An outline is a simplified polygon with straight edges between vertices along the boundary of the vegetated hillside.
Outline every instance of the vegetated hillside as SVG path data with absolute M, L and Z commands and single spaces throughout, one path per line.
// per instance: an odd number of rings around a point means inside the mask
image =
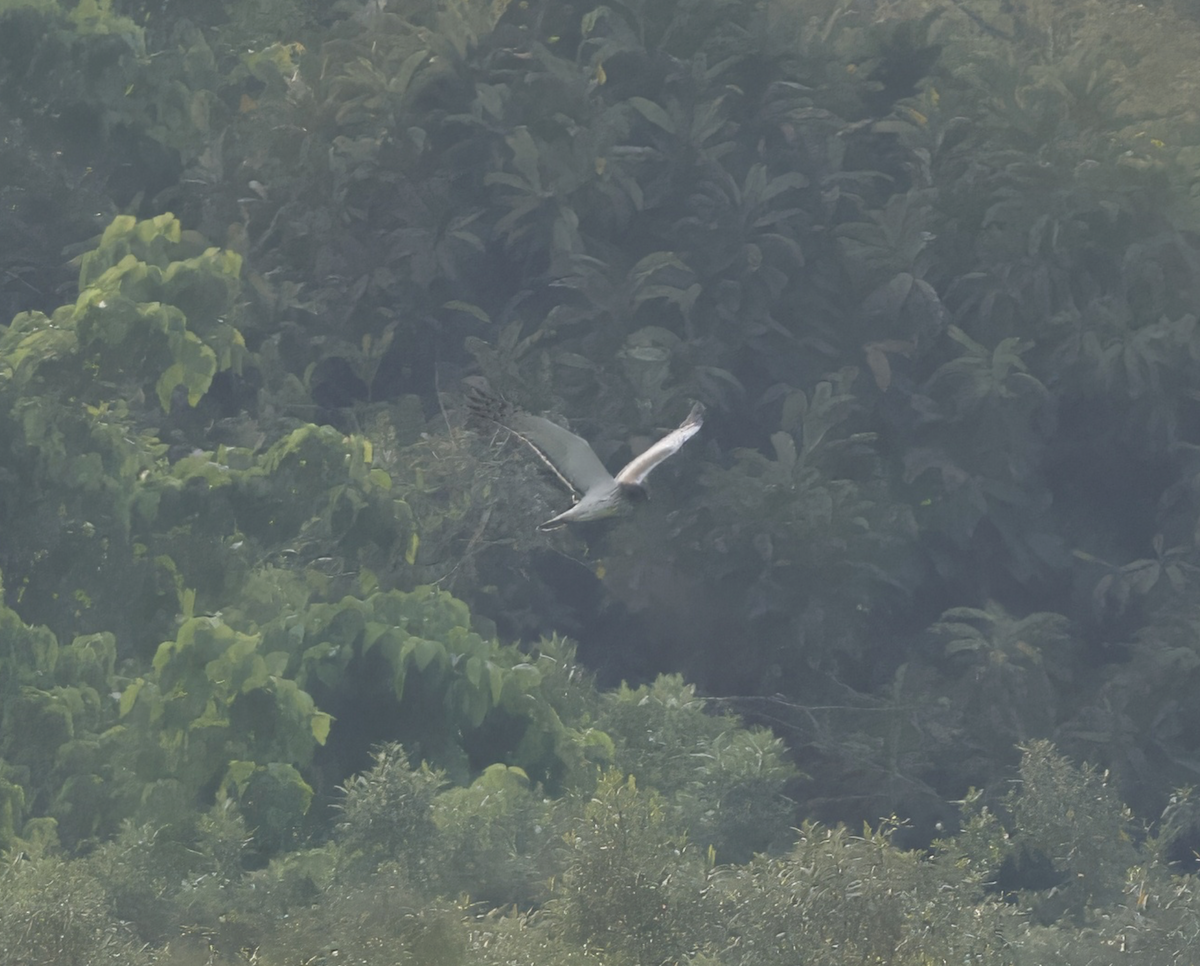
M 783 962 L 825 954 L 854 932 L 798 932 L 785 898 L 803 891 L 817 849 L 843 903 L 860 899 L 852 866 L 881 862 L 898 877 L 862 956 L 935 956 L 937 930 L 906 932 L 946 885 L 969 896 L 945 922 L 949 954 L 993 956 L 1043 941 L 995 902 L 999 889 L 1085 959 L 1170 891 L 1178 904 L 1146 944 L 1166 961 L 1188 918 L 1193 822 L 1185 787 L 1197 770 L 1198 416 L 1196 125 L 1187 96 L 1198 36 L 1186 12 L 1079 3 L 652 2 L 615 5 L 469 3 L 156 5 L 0 1 L 0 308 L 0 568 L 4 579 L 0 839 L 13 850 L 6 929 L 32 943 L 23 961 L 66 961 L 58 942 L 164 943 L 191 921 L 237 951 L 267 942 L 282 963 L 337 926 L 455 962 L 493 942 L 438 895 L 539 910 L 496 925 L 496 946 L 552 963 L 599 948 L 614 962 Z M 533 527 L 568 499 L 523 451 L 465 425 L 457 377 L 479 372 L 523 407 L 567 419 L 613 465 L 704 401 L 704 433 L 654 475 L 654 498 L 632 517 L 546 537 Z M 887 833 L 857 839 L 807 826 L 789 859 L 790 826 L 806 819 L 875 823 L 899 814 L 902 845 L 960 833 L 924 859 L 898 850 Z M 324 901 L 313 933 L 279 935 L 270 917 Z M 378 891 L 385 878 L 413 914 L 399 927 Z M 74 934 L 30 898 L 65 895 Z M 1135 850 L 1124 800 L 1157 834 Z M 1095 821 L 1063 827 L 1053 816 L 1087 802 Z M 410 826 L 380 819 L 411 800 Z M 702 923 L 744 938 L 726 949 Z

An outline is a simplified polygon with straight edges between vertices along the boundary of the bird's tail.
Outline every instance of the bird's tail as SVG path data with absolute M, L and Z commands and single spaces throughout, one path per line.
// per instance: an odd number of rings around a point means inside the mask
M 515 411 L 514 406 L 493 389 L 483 376 L 472 376 L 464 379 L 463 383 L 466 388 L 465 396 L 468 411 L 472 416 L 495 424 L 504 425 L 512 416 Z

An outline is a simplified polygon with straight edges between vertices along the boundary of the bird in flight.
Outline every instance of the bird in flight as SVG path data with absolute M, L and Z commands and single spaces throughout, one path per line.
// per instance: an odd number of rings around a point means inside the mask
M 644 482 L 653 469 L 673 454 L 702 427 L 704 408 L 697 402 L 683 423 L 633 459 L 613 477 L 586 441 L 550 420 L 520 410 L 494 392 L 484 380 L 469 380 L 468 408 L 473 415 L 505 428 L 527 444 L 574 494 L 576 501 L 572 507 L 539 525 L 538 529 L 544 531 L 556 529 L 570 523 L 595 520 L 627 512 L 646 495 Z

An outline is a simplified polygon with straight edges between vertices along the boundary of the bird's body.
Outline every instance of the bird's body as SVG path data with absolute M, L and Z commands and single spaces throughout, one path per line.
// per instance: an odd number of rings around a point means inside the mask
M 516 409 L 481 381 L 472 381 L 467 405 L 473 414 L 507 429 L 527 444 L 577 497 L 576 505 L 539 525 L 540 530 L 556 529 L 569 523 L 596 520 L 626 512 L 645 497 L 644 480 L 655 467 L 674 453 L 701 428 L 703 420 L 703 406 L 697 402 L 683 423 L 632 460 L 613 477 L 586 441 L 550 420 Z

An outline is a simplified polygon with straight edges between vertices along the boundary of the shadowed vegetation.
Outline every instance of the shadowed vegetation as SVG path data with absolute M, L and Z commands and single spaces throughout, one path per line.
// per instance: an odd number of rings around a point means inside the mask
M 1200 674 L 1200 403 L 1197 74 L 1200 26 L 1189 4 L 1111 0 L 638 0 L 615 4 L 439 0 L 179 4 L 115 0 L 0 0 L 0 846 L 0 946 L 14 962 L 544 963 L 1099 962 L 1130 951 L 1144 963 L 1182 963 L 1195 923 L 1197 724 L 1193 697 Z M 467 424 L 459 382 L 478 374 L 525 410 L 569 423 L 610 467 L 620 466 L 703 401 L 709 414 L 698 437 L 654 475 L 653 497 L 628 518 L 545 535 L 535 530 L 565 499 L 528 454 Z

